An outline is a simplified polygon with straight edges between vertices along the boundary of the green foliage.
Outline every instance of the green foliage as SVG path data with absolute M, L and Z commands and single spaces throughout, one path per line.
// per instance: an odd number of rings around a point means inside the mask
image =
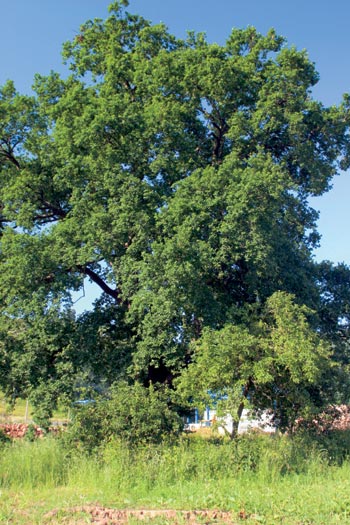
M 178 382 L 178 389 L 196 405 L 205 403 L 211 405 L 218 402 L 221 413 L 231 413 L 236 420 L 232 436 L 236 435 L 237 428 L 244 406 L 248 406 L 256 410 L 267 408 L 273 410 L 281 428 L 290 426 L 298 416 L 307 414 L 315 408 L 309 388 L 318 383 L 323 375 L 331 369 L 330 349 L 310 327 L 306 315 L 311 313 L 307 308 L 295 304 L 292 296 L 282 292 L 277 292 L 268 299 L 262 312 L 250 315 L 250 326 L 230 324 L 219 330 L 206 329 L 196 344 L 193 362 L 182 374 Z
M 2 449 L 4 445 L 8 444 L 12 441 L 11 440 L 6 434 L 2 428 L 0 428 L 0 448 Z
M 113 386 L 107 399 L 101 399 L 75 409 L 72 422 L 65 437 L 66 441 L 84 451 L 91 451 L 103 444 L 107 443 L 112 440 L 120 440 L 131 445 L 143 443 L 158 443 L 166 439 L 177 436 L 182 429 L 183 424 L 181 419 L 172 408 L 171 397 L 171 392 L 165 388 L 157 389 L 151 385 L 147 388 L 137 383 L 131 386 L 124 382 L 120 382 Z
M 25 439 L 26 441 L 33 442 L 38 438 L 36 430 L 38 428 L 33 424 L 29 424 L 25 434 Z M 46 424 L 46 421 L 45 422 Z
M 278 400 L 282 419 L 289 421 L 296 406 L 309 402 L 310 387 L 319 405 L 348 395 L 348 352 L 349 268 L 315 263 L 312 253 L 318 243 L 317 212 L 310 207 L 309 196 L 321 195 L 329 189 L 334 175 L 349 165 L 350 98 L 346 95 L 341 105 L 328 108 L 312 98 L 311 91 L 319 77 L 306 52 L 289 46 L 272 30 L 262 36 L 255 28 L 233 29 L 224 45 L 208 43 L 204 35 L 190 32 L 185 40 L 171 35 L 164 24 L 154 24 L 126 11 L 128 1 L 112 2 L 107 19 L 84 22 L 75 38 L 64 45 L 63 56 L 72 74 L 62 79 L 55 71 L 46 77 L 36 75 L 33 98 L 19 95 L 10 81 L 0 89 L 0 288 L 1 307 L 0 336 L 0 385 L 8 397 L 31 396 L 42 422 L 57 403 L 73 400 L 82 385 L 102 390 L 119 380 L 170 384 L 191 362 L 193 348 L 220 333 L 228 350 L 231 337 L 244 356 L 242 360 L 223 349 L 221 368 L 225 382 L 230 372 L 223 365 L 238 367 L 233 380 L 236 398 L 249 379 L 256 387 L 248 393 L 258 407 Z M 75 318 L 70 292 L 83 290 L 85 278 L 99 286 L 103 294 L 91 312 Z M 325 348 L 331 343 L 337 366 L 332 374 Z M 303 319 L 308 307 L 316 312 L 308 327 Z M 295 308 L 286 298 L 281 292 L 295 296 Z
M 6 395 L 14 401 L 19 397 L 24 398 L 29 398 L 32 404 L 33 415 L 37 423 L 47 426 L 48 420 L 59 402 L 64 403 L 73 396 L 75 385 L 75 375 L 77 367 L 76 350 L 74 346 L 75 329 L 74 322 L 74 316 L 69 312 L 60 310 L 59 305 L 53 305 L 48 309 L 36 305 L 35 300 L 31 303 L 32 309 L 31 313 L 23 313 L 20 318 L 5 314 L 2 318 L 0 324 L 0 358 L 2 365 L 0 369 L 0 377 L 2 389 Z

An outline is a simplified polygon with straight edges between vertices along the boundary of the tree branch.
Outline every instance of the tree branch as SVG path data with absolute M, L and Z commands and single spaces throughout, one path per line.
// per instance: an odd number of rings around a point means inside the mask
M 107 285 L 105 281 L 95 272 L 86 266 L 81 265 L 77 265 L 77 269 L 82 273 L 86 275 L 101 288 L 104 292 L 115 300 L 119 305 L 121 302 L 120 296 L 120 292 L 118 289 L 114 289 Z
M 15 165 L 15 166 L 18 170 L 20 169 L 20 165 L 16 158 L 14 156 L 12 152 L 13 151 L 7 151 L 3 148 L 1 148 L 0 151 L 0 155 L 1 155 L 7 159 L 10 162 Z

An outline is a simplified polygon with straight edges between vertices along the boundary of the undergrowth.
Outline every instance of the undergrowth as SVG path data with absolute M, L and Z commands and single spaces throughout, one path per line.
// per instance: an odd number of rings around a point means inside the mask
M 288 436 L 244 435 L 233 441 L 216 438 L 205 439 L 195 436 L 185 436 L 172 443 L 128 445 L 120 441 L 111 440 L 93 453 L 86 453 L 79 448 L 67 448 L 67 441 L 50 436 L 32 442 L 24 440 L 0 444 L 0 494 L 30 495 L 31 506 L 36 498 L 45 499 L 47 505 L 64 506 L 64 503 L 52 502 L 53 493 L 64 491 L 72 504 L 93 501 L 105 505 L 134 508 L 138 507 L 186 509 L 213 508 L 242 512 L 251 517 L 251 523 L 337 523 L 347 523 L 350 499 L 343 494 L 350 494 L 349 434 L 318 437 L 307 435 Z M 41 516 L 31 523 L 40 523 Z M 28 500 L 17 505 L 29 505 Z
M 90 481 L 98 486 L 108 473 L 108 479 L 116 485 L 125 489 L 136 486 L 153 487 L 158 484 L 162 486 L 170 486 L 175 482 L 195 482 L 201 479 L 211 480 L 236 479 L 240 477 L 253 477 L 272 482 L 291 475 L 319 475 L 331 466 L 340 465 L 347 460 L 350 450 L 350 434 L 346 432 L 334 433 L 330 436 L 316 437 L 305 434 L 291 437 L 250 434 L 239 436 L 234 442 L 219 438 L 204 439 L 194 435 L 184 436 L 174 442 L 164 442 L 159 444 L 145 443 L 132 446 L 121 441 L 111 440 L 92 453 L 72 446 L 72 441 L 50 436 L 32 442 L 28 440 L 6 441 L 0 442 L 1 451 L 0 462 L 0 487 L 22 487 L 57 486 Z

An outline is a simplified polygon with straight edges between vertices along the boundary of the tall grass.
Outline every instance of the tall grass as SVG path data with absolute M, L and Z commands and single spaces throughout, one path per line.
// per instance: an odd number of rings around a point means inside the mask
M 21 440 L 17 441 L 8 446 L 3 446 L 0 455 L 0 486 L 6 488 L 30 488 L 42 486 L 53 487 L 61 485 L 66 483 L 68 478 L 68 464 L 65 451 L 60 445 L 58 440 L 48 438 L 32 442 Z
M 329 469 L 329 464 L 335 461 L 320 444 L 305 439 L 251 435 L 246 435 L 233 442 L 221 440 L 206 440 L 199 438 L 184 438 L 173 444 L 128 446 L 118 441 L 110 442 L 93 455 L 68 450 L 59 438 L 48 437 L 34 442 L 20 440 L 3 447 L 0 457 L 0 487 L 29 487 L 69 485 L 86 485 L 99 487 L 107 482 L 119 490 L 140 489 L 147 491 L 157 486 L 170 487 L 178 483 L 219 481 L 237 479 L 259 479 L 265 482 L 276 482 L 287 476 L 301 474 L 314 477 Z
M 243 436 L 234 442 L 185 437 L 174 444 L 152 445 L 129 447 L 118 441 L 110 442 L 93 455 L 67 449 L 62 440 L 55 438 L 46 438 L 32 443 L 23 441 L 4 446 L 0 452 L 0 493 L 31 491 L 31 500 L 35 499 L 34 491 L 41 496 L 48 490 L 52 499 L 53 487 L 70 494 L 69 501 L 92 501 L 107 505 L 122 507 L 171 507 L 177 509 L 216 508 L 238 512 L 243 511 L 254 518 L 253 523 L 350 523 L 350 463 L 342 450 L 342 462 L 330 454 L 325 444 L 303 437 L 291 438 L 285 437 Z

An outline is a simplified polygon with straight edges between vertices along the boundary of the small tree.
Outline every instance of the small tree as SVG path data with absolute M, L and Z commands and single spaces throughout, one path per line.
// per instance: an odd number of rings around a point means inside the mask
M 255 314 L 248 327 L 234 324 L 227 324 L 220 330 L 206 329 L 199 341 L 194 344 L 194 357 L 192 363 L 178 381 L 178 390 L 184 396 L 191 398 L 193 404 L 213 405 L 213 391 L 218 402 L 219 413 L 230 413 L 234 421 L 231 438 L 236 436 L 240 419 L 244 408 L 248 406 L 257 411 L 270 407 L 283 428 L 289 427 L 297 416 L 304 415 L 315 408 L 310 389 L 319 382 L 323 373 L 332 366 L 329 348 L 311 327 L 307 319 L 311 312 L 307 307 L 297 305 L 292 295 L 282 292 L 276 292 L 269 299 L 260 315 Z

